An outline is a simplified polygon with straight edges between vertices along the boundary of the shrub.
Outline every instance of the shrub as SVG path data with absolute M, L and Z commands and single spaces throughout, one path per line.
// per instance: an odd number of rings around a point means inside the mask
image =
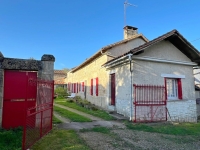
M 63 97 L 68 96 L 67 90 L 62 87 L 57 87 L 55 90 L 55 92 L 58 98 L 65 98 Z

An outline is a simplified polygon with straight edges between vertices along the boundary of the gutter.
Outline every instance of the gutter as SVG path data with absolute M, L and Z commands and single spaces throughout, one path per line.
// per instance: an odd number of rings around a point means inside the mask
M 188 62 L 180 61 L 168 60 L 159 58 L 149 57 L 143 56 L 145 57 L 138 57 L 132 56 L 132 59 L 135 60 L 139 60 L 150 61 L 154 62 L 167 63 L 182 65 L 195 66 L 199 65 L 198 64 L 194 62 Z M 128 54 L 124 56 L 119 58 L 120 59 L 117 59 L 107 64 L 103 65 L 103 67 L 112 68 L 110 67 L 116 66 L 115 64 L 119 65 L 117 64 L 121 63 L 119 62 L 125 58 L 128 58 L 130 54 Z M 128 61 L 127 59 L 126 61 Z

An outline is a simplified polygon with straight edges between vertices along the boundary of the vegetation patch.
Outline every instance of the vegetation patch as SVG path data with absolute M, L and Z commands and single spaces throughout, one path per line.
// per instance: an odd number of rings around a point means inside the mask
M 21 150 L 22 144 L 22 135 L 23 131 L 22 128 L 16 128 L 14 129 L 8 130 L 0 129 L 0 150 Z
M 63 100 L 60 99 L 58 100 L 56 99 L 55 103 L 65 106 L 78 110 L 91 115 L 101 118 L 105 120 L 114 120 L 114 117 L 110 116 L 109 113 L 105 112 L 107 111 L 97 109 L 94 105 L 91 107 L 92 106 L 88 107 L 90 106 L 88 105 L 93 105 L 89 103 L 88 101 L 84 100 L 76 99 L 72 101 L 71 99 L 61 101 Z
M 75 122 L 92 122 L 92 120 L 88 118 L 72 112 L 62 108 L 55 106 L 54 107 L 54 111 L 55 111 L 62 116 L 69 119 L 70 121 Z
M 126 127 L 129 129 L 142 131 L 149 132 L 153 132 L 166 134 L 175 135 L 191 135 L 200 136 L 200 123 L 188 123 L 172 124 L 159 124 L 155 125 L 141 124 L 135 124 L 128 122 L 126 122 Z
M 89 148 L 85 142 L 80 138 L 79 139 L 79 135 L 73 130 L 67 130 L 57 129 L 53 129 L 48 135 L 44 137 L 39 141 L 34 144 L 31 148 L 33 150 L 68 150 L 66 149 L 75 150 L 89 150 Z
M 67 89 L 65 89 L 62 87 L 57 87 L 54 92 L 54 97 L 59 98 L 63 98 L 69 95 L 66 90 Z

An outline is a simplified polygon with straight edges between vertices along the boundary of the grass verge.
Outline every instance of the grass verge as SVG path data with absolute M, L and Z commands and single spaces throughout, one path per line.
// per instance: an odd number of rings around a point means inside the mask
M 174 124 L 176 125 L 170 124 L 160 124 L 154 125 L 140 124 L 135 124 L 128 122 L 125 123 L 127 128 L 132 130 L 136 130 L 149 132 L 153 132 L 166 134 L 175 135 L 191 135 L 200 136 L 200 123 L 188 123 Z
M 55 111 L 62 116 L 68 118 L 70 121 L 75 122 L 92 122 L 92 120 L 90 119 L 75 113 L 69 111 L 65 109 L 55 106 L 54 107 L 54 111 Z
M 89 148 L 83 140 L 79 138 L 78 134 L 73 130 L 67 130 L 57 129 L 53 129 L 50 133 L 39 141 L 34 144 L 31 148 L 33 150 L 68 150 L 68 149 L 73 150 L 89 150 Z
M 22 144 L 22 128 L 18 128 L 9 130 L 0 129 L 0 150 L 21 150 Z
M 91 110 L 80 106 L 75 103 L 67 101 L 63 99 L 63 100 L 61 99 L 59 99 L 54 102 L 57 104 L 58 104 L 72 108 L 83 112 L 97 117 L 101 118 L 105 120 L 113 120 L 115 119 L 106 112 L 102 110 Z
M 55 124 L 59 124 L 63 122 L 57 118 L 53 115 L 53 119 L 52 123 Z

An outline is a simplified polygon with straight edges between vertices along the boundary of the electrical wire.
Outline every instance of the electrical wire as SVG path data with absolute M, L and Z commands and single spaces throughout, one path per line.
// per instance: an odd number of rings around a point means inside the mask
M 192 41 L 190 42 L 194 42 L 200 40 L 200 38 L 198 38 Z

